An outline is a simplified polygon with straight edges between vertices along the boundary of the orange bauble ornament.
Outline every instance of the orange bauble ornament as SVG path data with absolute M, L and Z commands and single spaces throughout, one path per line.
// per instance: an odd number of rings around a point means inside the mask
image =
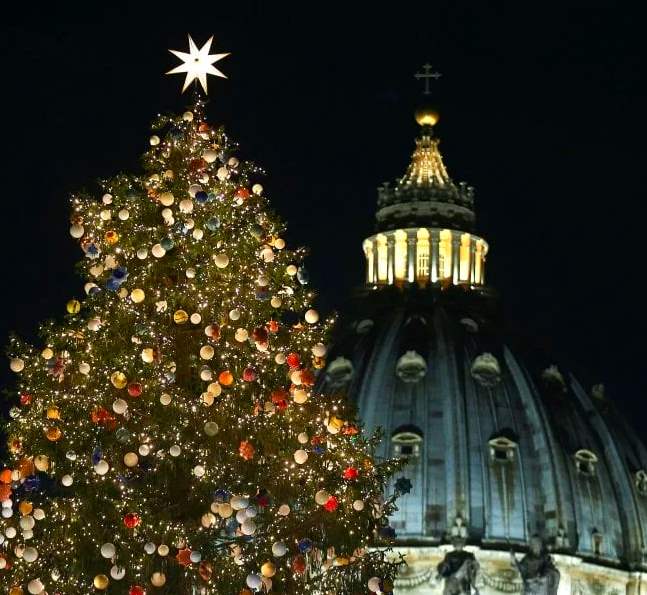
M 229 370 L 225 370 L 220 373 L 218 379 L 219 383 L 224 386 L 230 386 L 234 383 L 234 378 L 232 374 Z
M 12 480 L 12 471 L 8 468 L 4 468 L 0 473 L 0 482 L 4 484 L 10 484 Z
M 33 510 L 33 506 L 31 502 L 25 501 L 21 501 L 18 508 L 19 508 L 19 512 L 24 516 L 31 514 Z
M 107 231 L 104 236 L 107 243 L 111 245 L 113 245 L 118 242 L 119 237 L 117 233 L 117 232 L 110 230 L 112 231 Z
M 190 558 L 191 554 L 191 550 L 189 548 L 185 548 L 180 550 L 176 556 L 176 559 L 180 565 L 185 566 L 185 567 L 190 566 L 192 562 Z
M 7 500 L 11 497 L 12 491 L 12 490 L 10 486 L 6 484 L 2 484 L 1 486 L 0 484 L 0 500 L 5 501 L 3 500 Z
M 45 435 L 48 440 L 54 442 L 58 441 L 62 436 L 62 432 L 59 428 L 55 427 L 50 427 L 45 430 Z
M 255 449 L 251 442 L 245 440 L 240 442 L 239 449 L 239 453 L 241 457 L 245 460 L 251 460 L 255 453 Z

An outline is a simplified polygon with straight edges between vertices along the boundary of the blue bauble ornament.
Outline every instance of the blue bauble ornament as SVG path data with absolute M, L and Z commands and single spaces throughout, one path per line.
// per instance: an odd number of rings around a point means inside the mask
M 174 247 L 174 243 L 172 239 L 170 237 L 166 237 L 161 240 L 160 245 L 165 249 L 163 250 L 169 251 Z
M 220 226 L 220 220 L 218 217 L 214 216 L 209 219 L 206 223 L 206 227 L 211 231 L 216 231 Z
M 117 291 L 119 288 L 121 284 L 119 281 L 111 277 L 107 280 L 105 285 L 107 290 L 113 291 Z
M 123 283 L 127 278 L 128 276 L 128 272 L 126 267 L 121 266 L 116 268 L 115 268 L 112 273 L 112 278 L 119 282 L 119 283 Z
M 35 475 L 31 475 L 26 478 L 22 484 L 22 488 L 27 492 L 38 490 L 41 484 L 41 480 L 39 476 Z
M 131 438 L 131 432 L 127 428 L 121 427 L 115 431 L 115 437 L 120 444 L 125 444 L 129 442 Z
M 221 503 L 229 501 L 231 497 L 231 493 L 227 490 L 223 488 L 220 488 L 216 490 L 215 489 L 213 497 L 215 502 L 219 502 Z
M 323 454 L 326 450 L 325 446 L 321 444 L 316 444 L 318 445 L 313 446 L 313 452 L 318 455 L 319 455 Z
M 102 459 L 103 458 L 103 454 L 102 450 L 98 445 L 93 451 L 91 458 L 92 462 L 93 465 L 97 465 Z
M 303 285 L 304 285 L 308 284 L 310 279 L 308 271 L 304 268 L 300 267 L 297 272 L 297 278 L 299 282 Z
M 88 292 L 88 295 L 92 296 L 95 295 L 101 291 L 101 288 L 97 286 L 93 286 Z
M 194 197 L 196 202 L 200 203 L 201 204 L 206 203 L 209 197 L 206 191 L 201 190 L 197 192 L 196 193 Z
M 85 254 L 87 258 L 93 259 L 98 258 L 100 251 L 98 247 L 94 244 L 89 244 L 85 249 Z
M 307 538 L 303 538 L 305 539 L 301 539 L 298 543 L 298 548 L 300 552 L 300 553 L 304 554 L 312 550 L 313 546 L 313 541 Z
M 230 517 L 227 521 L 225 526 L 226 530 L 229 535 L 235 535 L 238 528 L 239 524 L 235 517 Z

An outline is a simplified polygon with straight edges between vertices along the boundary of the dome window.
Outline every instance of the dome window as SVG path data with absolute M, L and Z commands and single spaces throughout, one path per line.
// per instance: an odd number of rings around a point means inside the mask
M 643 496 L 647 496 L 647 473 L 643 468 L 635 473 L 634 480 L 635 486 L 638 493 Z
M 496 386 L 501 380 L 501 370 L 497 358 L 490 353 L 483 353 L 475 358 L 471 367 L 471 376 L 482 386 L 488 388 Z
M 585 449 L 581 449 L 576 452 L 574 456 L 576 468 L 579 473 L 586 476 L 594 476 L 596 471 L 596 466 L 598 462 L 598 458 L 596 454 L 589 450 Z
M 400 458 L 413 459 L 418 459 L 420 456 L 423 438 L 422 431 L 417 427 L 413 425 L 401 426 L 394 431 L 391 438 L 393 456 Z
M 426 375 L 427 369 L 427 365 L 423 357 L 415 351 L 408 351 L 400 357 L 396 365 L 396 374 L 403 382 L 413 384 L 419 382 Z
M 504 463 L 512 462 L 515 458 L 515 454 L 518 443 L 518 437 L 511 429 L 506 428 L 491 437 L 488 441 L 490 452 L 491 460 L 495 462 Z
M 337 388 L 342 387 L 350 381 L 353 375 L 353 366 L 351 361 L 343 357 L 338 357 L 328 365 L 326 373 L 327 380 L 333 388 Z

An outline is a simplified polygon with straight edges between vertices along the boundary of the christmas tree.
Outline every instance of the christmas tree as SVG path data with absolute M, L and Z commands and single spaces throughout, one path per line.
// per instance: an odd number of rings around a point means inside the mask
M 305 251 L 286 249 L 281 221 L 270 211 L 257 166 L 236 157 L 236 147 L 222 129 L 206 122 L 204 101 L 198 98 L 182 116 L 162 116 L 155 122 L 141 175 L 120 175 L 103 182 L 101 193 L 73 196 L 70 234 L 80 242 L 87 297 L 68 301 L 65 319 L 42 325 L 42 345 L 33 346 L 13 338 L 9 349 L 19 400 L 6 427 L 10 460 L 0 474 L 0 579 L 4 593 L 19 594 L 153 593 L 238 595 L 255 592 L 300 593 L 389 593 L 394 566 L 380 550 L 366 549 L 379 535 L 389 535 L 387 519 L 395 504 L 382 494 L 398 463 L 373 459 L 377 437 L 366 437 L 343 399 L 315 393 L 316 373 L 325 365 L 326 337 L 333 319 L 320 320 L 302 263 Z M 225 55 L 209 55 L 210 42 L 198 50 L 191 40 L 191 52 L 179 69 L 206 87 L 206 73 L 219 74 L 212 64 Z

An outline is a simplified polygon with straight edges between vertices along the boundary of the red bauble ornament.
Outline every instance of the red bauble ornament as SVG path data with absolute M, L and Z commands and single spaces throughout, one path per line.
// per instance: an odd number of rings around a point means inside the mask
M 176 556 L 176 559 L 180 565 L 187 567 L 192 564 L 190 557 L 191 551 L 188 547 L 183 549 L 179 550 Z
M 198 131 L 202 133 L 205 133 L 210 131 L 210 126 L 205 122 L 201 122 L 198 127 Z
M 252 337 L 254 341 L 262 343 L 266 343 L 268 339 L 268 330 L 264 327 L 256 327 L 252 332 Z
M 315 376 L 311 369 L 305 369 L 301 371 L 300 376 L 301 384 L 305 386 L 313 386 L 315 382 Z
M 141 523 L 141 519 L 139 515 L 135 513 L 127 513 L 124 517 L 123 521 L 125 526 L 130 529 L 137 527 Z
M 292 559 L 291 564 L 292 570 L 297 574 L 303 574 L 306 569 L 306 565 L 305 558 L 301 555 L 297 555 Z
M 358 478 L 359 474 L 359 470 L 351 466 L 347 468 L 346 468 L 343 473 L 343 478 L 346 480 L 354 480 Z
M 146 591 L 143 587 L 136 585 L 134 585 L 130 587 L 129 591 L 129 595 L 146 595 Z
M 257 373 L 254 367 L 247 367 L 243 372 L 243 380 L 247 382 L 252 382 L 256 380 L 257 378 Z
M 324 505 L 325 510 L 329 512 L 334 512 L 338 507 L 338 503 L 339 505 L 337 498 L 334 496 L 330 496 L 329 498 Z
M 132 397 L 139 397 L 142 393 L 142 387 L 141 383 L 137 382 L 132 382 L 128 384 L 127 388 L 128 394 Z
M 23 406 L 30 405 L 32 402 L 32 395 L 31 395 L 27 393 L 21 393 L 20 396 L 20 405 Z
M 295 369 L 299 368 L 300 364 L 300 358 L 298 354 L 294 353 L 289 353 L 286 358 L 286 361 L 288 365 L 291 369 Z
M 272 320 L 271 319 L 268 323 L 268 330 L 273 333 L 275 333 L 279 331 L 279 325 L 278 321 Z
M 199 568 L 199 574 L 201 578 L 205 581 L 209 581 L 212 575 L 213 569 L 210 563 L 205 561 L 201 561 Z
M 245 440 L 240 442 L 239 449 L 239 453 L 241 457 L 245 460 L 251 460 L 255 453 L 255 449 L 251 442 Z
M 235 198 L 238 200 L 242 201 L 247 200 L 250 196 L 251 195 L 249 191 L 245 188 L 240 187 L 242 188 L 237 189 L 235 193 Z

